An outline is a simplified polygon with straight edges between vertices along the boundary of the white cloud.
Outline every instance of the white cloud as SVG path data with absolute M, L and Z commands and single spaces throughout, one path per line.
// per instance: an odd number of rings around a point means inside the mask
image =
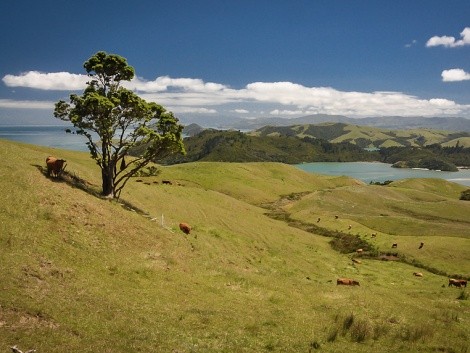
M 301 110 L 282 110 L 277 109 L 273 110 L 269 113 L 270 115 L 283 116 L 295 116 L 306 115 L 306 112 Z
M 470 80 L 470 73 L 465 72 L 463 69 L 448 69 L 450 70 L 445 70 L 441 72 L 442 80 L 445 82 L 452 82 Z
M 175 113 L 179 113 L 202 114 L 216 114 L 218 110 L 198 107 L 178 107 L 178 106 L 173 109 L 168 109 Z
M 432 47 L 441 45 L 445 47 L 452 47 L 450 48 L 458 47 L 466 45 L 470 45 L 470 27 L 466 27 L 460 34 L 462 39 L 458 40 L 452 36 L 434 36 L 429 39 L 426 44 L 427 47 Z
M 124 86 L 129 89 L 147 93 L 168 91 L 170 88 L 178 90 L 201 92 L 201 91 L 208 92 L 213 92 L 220 91 L 226 88 L 226 86 L 219 84 L 210 82 L 206 83 L 202 79 L 180 78 L 172 78 L 168 76 L 161 76 L 152 81 L 147 81 L 141 78 L 136 77 L 129 83 L 124 83 Z
M 342 91 L 329 87 L 308 87 L 292 82 L 253 82 L 239 89 L 235 89 L 223 84 L 188 78 L 172 78 L 168 76 L 163 76 L 149 82 L 139 77 L 126 84 L 127 88 L 132 89 L 145 100 L 157 102 L 177 114 L 248 114 L 247 106 L 261 117 L 267 109 L 270 115 L 285 116 L 315 114 L 331 114 L 355 117 L 395 115 L 412 116 L 450 116 L 457 115 L 470 116 L 470 105 L 461 105 L 449 100 L 443 100 L 437 97 L 428 100 L 398 92 L 368 92 Z M 18 76 L 6 75 L 2 81 L 8 86 L 33 88 L 47 90 L 81 90 L 89 78 L 84 75 L 76 75 L 68 73 L 41 73 L 33 71 Z M 53 107 L 53 102 L 17 101 L 4 100 L 0 102 L 0 107 L 30 108 L 36 105 L 42 109 L 49 109 Z M 460 79 L 468 79 L 469 74 L 459 69 L 443 71 L 443 80 L 450 81 Z
M 36 71 L 29 71 L 18 76 L 10 75 L 5 75 L 2 80 L 8 87 L 22 87 L 46 90 L 82 90 L 86 87 L 86 83 L 89 79 L 88 75 L 73 74 L 65 72 L 47 73 L 43 73 Z
M 235 109 L 230 111 L 238 114 L 248 114 L 249 112 L 248 110 L 244 109 Z
M 52 110 L 54 107 L 55 102 L 44 101 L 22 100 L 0 99 L 0 108 L 15 109 L 43 109 Z

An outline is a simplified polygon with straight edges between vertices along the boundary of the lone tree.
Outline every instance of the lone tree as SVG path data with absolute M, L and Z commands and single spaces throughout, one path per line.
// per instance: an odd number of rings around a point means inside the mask
M 102 175 L 102 194 L 106 197 L 119 198 L 121 192 L 128 180 L 149 163 L 176 153 L 185 153 L 182 138 L 182 127 L 172 112 L 167 112 L 163 107 L 153 102 L 147 102 L 131 91 L 121 86 L 121 81 L 130 81 L 134 76 L 134 68 L 128 65 L 126 59 L 121 56 L 100 51 L 85 62 L 84 67 L 90 79 L 82 95 L 70 94 L 70 103 L 61 100 L 55 104 L 54 116 L 62 120 L 71 122 L 77 129 L 77 133 L 84 135 L 88 139 L 86 143 L 93 158 L 101 169 Z M 129 151 L 138 146 L 140 152 L 138 156 L 128 157 Z

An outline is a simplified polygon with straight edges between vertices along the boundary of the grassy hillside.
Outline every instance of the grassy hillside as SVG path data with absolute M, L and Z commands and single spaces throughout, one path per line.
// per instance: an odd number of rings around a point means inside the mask
M 364 147 L 374 147 L 378 148 L 382 147 L 403 146 L 423 146 L 435 144 L 440 144 L 448 146 L 455 146 L 458 140 L 461 146 L 467 147 L 467 140 L 470 134 L 466 132 L 455 132 L 427 129 L 392 130 L 367 126 L 352 125 L 343 123 L 323 123 L 314 125 L 268 126 L 261 128 L 252 133 L 254 136 L 296 136 L 300 138 L 309 137 L 326 140 L 334 143 L 349 142 Z
M 130 210 L 121 203 L 102 199 L 93 194 L 100 186 L 99 170 L 87 154 L 0 141 L 0 190 L 2 197 L 0 208 L 0 337 L 1 351 L 16 344 L 22 350 L 35 349 L 39 352 L 309 352 L 426 352 L 468 352 L 470 302 L 466 291 L 447 287 L 447 278 L 424 270 L 422 279 L 412 275 L 416 268 L 400 262 L 363 259 L 360 265 L 351 262 L 351 254 L 343 255 L 331 250 L 329 238 L 301 230 L 266 216 L 266 204 L 285 199 L 283 195 L 303 194 L 303 198 L 282 204 L 293 216 L 311 221 L 321 214 L 325 227 L 339 227 L 327 217 L 340 212 L 339 222 L 378 231 L 377 241 L 396 240 L 405 247 L 405 238 L 413 245 L 427 235 L 425 253 L 408 254 L 423 262 L 433 259 L 442 270 L 468 273 L 469 259 L 463 255 L 468 247 L 467 204 L 456 202 L 459 186 L 446 183 L 415 181 L 393 184 L 389 187 L 368 186 L 349 178 L 312 175 L 283 164 L 269 163 L 196 163 L 163 167 L 160 176 L 131 180 L 122 195 L 122 201 L 132 204 L 138 212 Z M 87 182 L 79 188 L 71 182 L 46 178 L 43 172 L 44 160 L 50 154 L 67 159 L 68 174 Z M 361 282 L 359 287 L 336 286 L 337 277 L 351 277 Z M 413 226 L 415 221 L 430 229 L 417 234 L 404 231 L 403 223 Z M 180 221 L 190 222 L 194 229 L 188 237 L 177 229 Z M 368 213 L 378 220 L 385 213 L 402 217 L 386 217 L 388 222 L 366 222 Z M 446 240 L 450 250 L 444 253 L 434 250 L 431 239 L 443 249 Z M 374 203 L 363 194 L 380 195 L 383 201 Z M 161 185 L 162 178 L 172 180 L 172 185 Z M 431 218 L 432 223 L 422 222 L 425 217 Z

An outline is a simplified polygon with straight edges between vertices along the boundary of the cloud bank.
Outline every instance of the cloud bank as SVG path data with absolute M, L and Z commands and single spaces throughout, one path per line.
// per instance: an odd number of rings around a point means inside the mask
M 450 100 L 441 98 L 425 99 L 399 92 L 368 92 L 342 91 L 329 87 L 308 87 L 290 82 L 254 82 L 238 89 L 232 88 L 227 85 L 190 78 L 172 78 L 168 76 L 163 76 L 150 81 L 137 77 L 130 82 L 125 83 L 126 88 L 131 89 L 144 99 L 157 102 L 177 114 L 199 114 L 242 115 L 246 117 L 254 117 L 265 115 L 267 110 L 272 116 L 299 116 L 313 114 L 329 114 L 356 117 L 398 115 L 405 116 L 470 116 L 470 105 L 462 105 Z M 63 72 L 53 73 L 41 73 L 34 70 L 17 76 L 7 75 L 3 77 L 3 83 L 9 87 L 19 87 L 53 91 L 83 91 L 89 78 L 85 75 L 80 75 Z M 0 107 L 7 107 L 37 109 L 53 109 L 53 102 L 18 101 L 0 100 Z M 469 74 L 459 69 L 445 70 L 442 75 L 444 81 L 469 80 Z

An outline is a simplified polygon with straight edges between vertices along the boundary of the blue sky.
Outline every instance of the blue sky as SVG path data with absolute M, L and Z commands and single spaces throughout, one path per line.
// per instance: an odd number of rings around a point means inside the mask
M 312 114 L 337 114 L 352 117 L 389 116 L 445 116 L 470 118 L 470 0 L 395 0 L 391 1 L 349 0 L 269 0 L 158 1 L 76 0 L 2 0 L 0 4 L 0 124 L 54 124 L 60 122 L 52 116 L 54 103 L 61 99 L 67 100 L 70 94 L 82 92 L 86 79 L 82 63 L 99 50 L 124 56 L 136 70 L 136 79 L 127 85 L 145 99 L 157 102 L 175 113 L 183 123 L 197 122 L 202 117 L 219 121 L 230 118 L 281 117 L 290 118 Z

